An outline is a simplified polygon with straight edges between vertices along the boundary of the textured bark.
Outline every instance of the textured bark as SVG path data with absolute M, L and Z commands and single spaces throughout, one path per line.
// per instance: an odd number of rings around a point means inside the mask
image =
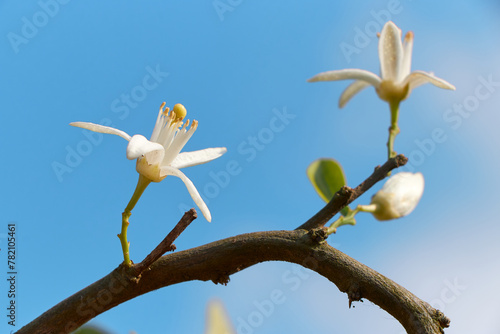
M 449 327 L 449 320 L 441 313 L 394 282 L 330 246 L 325 241 L 327 237 L 325 230 L 322 226 L 346 205 L 352 202 L 377 182 L 386 177 L 391 170 L 405 164 L 407 160 L 403 155 L 391 159 L 381 167 L 377 167 L 372 175 L 355 189 L 345 187 L 339 191 L 325 207 L 309 220 L 294 231 L 279 231 L 259 232 L 240 235 L 211 243 L 195 248 L 163 256 L 157 259 L 160 254 L 169 250 L 174 240 L 196 216 L 193 211 L 188 211 L 171 233 L 144 261 L 131 267 L 120 266 L 101 279 L 58 304 L 19 330 L 17 334 L 42 334 L 69 333 L 96 316 L 126 301 L 156 289 L 192 280 L 211 281 L 217 284 L 228 284 L 230 275 L 256 264 L 268 261 L 284 261 L 298 264 L 314 271 L 327 278 L 348 295 L 349 305 L 364 298 L 371 301 L 385 310 L 400 322 L 409 334 L 431 334 L 442 333 L 444 328 Z
M 241 235 L 225 239 L 192 249 L 163 256 L 151 266 L 150 270 L 144 272 L 140 279 L 135 278 L 131 271 L 121 266 L 103 278 L 60 303 L 20 330 L 17 334 L 32 333 L 68 333 L 99 314 L 139 295 L 167 286 L 192 280 L 211 281 L 224 284 L 229 282 L 229 276 L 239 271 L 261 262 L 270 261 L 285 261 L 298 264 L 317 272 L 331 281 L 343 292 L 347 293 L 350 302 L 366 298 L 384 309 L 399 321 L 409 333 L 442 333 L 442 328 L 448 326 L 449 320 L 441 313 L 400 286 L 389 279 L 330 246 L 322 240 L 325 234 L 322 229 L 308 230 L 259 232 Z

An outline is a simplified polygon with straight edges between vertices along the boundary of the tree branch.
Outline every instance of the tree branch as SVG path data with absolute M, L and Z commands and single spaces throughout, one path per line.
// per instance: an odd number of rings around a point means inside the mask
M 150 270 L 144 272 L 139 282 L 134 280 L 122 265 L 103 278 L 60 303 L 18 331 L 17 334 L 37 334 L 68 333 L 94 317 L 126 301 L 148 292 L 167 286 L 193 280 L 210 281 L 217 283 L 228 283 L 230 275 L 256 264 L 267 261 L 285 261 L 299 264 L 317 272 L 336 284 L 340 291 L 347 293 L 350 302 L 366 298 L 381 307 L 397 319 L 410 334 L 441 333 L 443 328 L 448 326 L 449 321 L 443 314 L 402 287 L 380 274 L 330 246 L 325 242 L 317 242 L 317 231 L 295 230 L 297 231 L 274 231 L 245 234 L 225 239 L 192 249 L 163 256 L 151 266 Z
M 133 275 L 139 277 L 146 270 L 157 260 L 164 254 L 169 251 L 174 251 L 176 248 L 173 243 L 182 232 L 186 229 L 189 224 L 197 218 L 197 214 L 194 208 L 192 208 L 184 214 L 180 221 L 176 225 L 172 230 L 154 250 L 140 263 L 136 264 L 132 267 Z
M 106 276 L 61 302 L 19 330 L 17 334 L 38 334 L 69 333 L 96 316 L 126 301 L 146 293 L 166 286 L 194 280 L 209 281 L 222 284 L 228 284 L 230 275 L 256 264 L 267 261 L 285 261 L 298 264 L 317 272 L 330 280 L 343 292 L 348 294 L 349 304 L 365 298 L 376 304 L 396 318 L 410 334 L 431 334 L 442 333 L 444 328 L 449 327 L 449 320 L 440 312 L 391 280 L 328 245 L 325 241 L 327 237 L 325 230 L 321 227 L 344 206 L 352 202 L 377 182 L 385 177 L 389 171 L 405 164 L 407 160 L 404 156 L 397 156 L 375 170 L 373 174 L 355 189 L 343 187 L 325 207 L 313 217 L 294 231 L 274 231 L 245 234 L 225 239 L 185 251 L 166 255 L 158 259 L 159 254 L 165 251 L 182 231 L 195 217 L 188 211 L 171 233 L 165 239 L 144 261 L 131 269 L 121 265 Z M 137 268 L 141 274 L 141 278 L 137 280 Z
M 384 165 L 376 167 L 372 175 L 355 188 L 354 189 L 345 186 L 341 188 L 323 208 L 306 222 L 296 229 L 302 229 L 309 230 L 315 228 L 322 227 L 343 208 L 351 203 L 367 191 L 375 184 L 386 177 L 390 171 L 405 165 L 408 160 L 404 155 L 401 154 L 388 160 Z

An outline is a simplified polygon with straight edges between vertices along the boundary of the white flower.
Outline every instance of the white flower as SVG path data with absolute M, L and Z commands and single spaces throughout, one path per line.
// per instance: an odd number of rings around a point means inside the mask
M 365 70 L 357 69 L 349 69 L 337 70 L 320 73 L 309 79 L 308 82 L 346 80 L 351 79 L 356 80 L 347 87 L 341 95 L 339 102 L 339 108 L 344 107 L 349 100 L 356 94 L 366 87 L 372 85 L 381 99 L 388 102 L 394 102 L 398 103 L 407 98 L 413 89 L 423 84 L 430 83 L 440 88 L 455 90 L 454 86 L 444 80 L 434 76 L 432 72 L 417 71 L 411 72 L 411 62 L 413 42 L 413 33 L 409 31 L 406 35 L 403 44 L 401 40 L 402 32 L 392 21 L 388 21 L 384 26 L 380 35 L 379 46 L 380 70 L 381 76 Z
M 375 208 L 372 213 L 377 220 L 387 220 L 399 218 L 407 215 L 413 211 L 417 205 L 424 191 L 424 179 L 422 174 L 420 173 L 401 172 L 389 178 L 384 185 L 381 190 L 376 193 L 372 198 L 371 203 Z
M 159 182 L 169 175 L 177 176 L 183 181 L 192 198 L 207 220 L 211 222 L 211 215 L 209 210 L 191 180 L 182 173 L 179 169 L 205 163 L 220 157 L 227 151 L 225 147 L 215 148 L 209 148 L 192 152 L 179 153 L 198 127 L 198 123 L 195 119 L 189 127 L 189 120 L 183 125 L 182 121 L 186 114 L 184 106 L 176 103 L 172 111 L 165 107 L 165 101 L 160 108 L 157 120 L 150 141 L 141 135 L 131 136 L 121 130 L 96 124 L 84 122 L 74 122 L 69 125 L 97 132 L 117 135 L 129 141 L 126 151 L 127 158 L 131 160 L 137 159 L 136 170 L 151 182 Z

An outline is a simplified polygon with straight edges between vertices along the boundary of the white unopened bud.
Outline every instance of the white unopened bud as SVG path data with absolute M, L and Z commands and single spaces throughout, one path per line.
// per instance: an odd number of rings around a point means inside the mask
M 379 191 L 372 197 L 371 204 L 376 207 L 372 214 L 378 220 L 387 220 L 396 219 L 407 215 L 413 211 L 417 205 L 424 191 L 424 176 L 420 173 L 401 172 L 389 178 L 380 191 Z

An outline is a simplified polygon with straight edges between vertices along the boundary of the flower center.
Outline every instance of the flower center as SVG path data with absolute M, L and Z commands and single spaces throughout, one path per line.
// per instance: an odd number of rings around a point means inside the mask
M 383 80 L 377 90 L 377 93 L 382 100 L 389 102 L 399 102 L 405 99 L 409 94 L 409 86 L 408 84 L 404 86 L 398 84 L 391 80 Z
M 161 174 L 161 168 L 160 164 L 149 164 L 147 158 L 143 156 L 143 157 L 138 158 L 136 164 L 136 168 L 137 172 L 145 177 L 149 180 L 153 182 L 159 182 L 163 180 L 166 176 Z

